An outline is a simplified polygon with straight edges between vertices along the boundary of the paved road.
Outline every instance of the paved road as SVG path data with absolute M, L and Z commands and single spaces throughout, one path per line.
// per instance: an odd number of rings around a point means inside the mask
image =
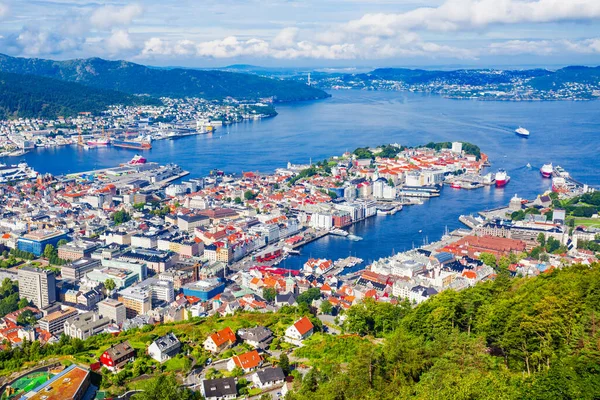
M 337 326 L 335 322 L 335 317 L 334 317 L 330 315 L 318 315 L 318 317 L 328 329 L 328 333 L 332 333 L 339 334 L 341 333 L 341 329 L 337 328 L 333 328 L 332 326 L 336 327 Z

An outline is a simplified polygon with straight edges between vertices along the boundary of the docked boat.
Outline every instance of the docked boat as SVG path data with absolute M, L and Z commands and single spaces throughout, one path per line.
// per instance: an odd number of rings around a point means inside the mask
M 520 127 L 516 129 L 515 132 L 518 136 L 524 137 L 528 137 L 530 136 L 530 132 L 526 129 L 522 127 Z
M 14 182 L 22 180 L 31 179 L 35 179 L 38 174 L 35 170 L 30 167 L 25 163 L 20 163 L 16 165 L 12 165 L 0 164 L 0 183 Z
M 142 150 L 151 149 L 152 145 L 148 142 L 136 141 L 131 141 L 117 140 L 113 139 L 111 143 L 112 143 L 113 146 L 117 147 L 133 149 Z
M 147 161 L 147 159 L 141 156 L 136 154 L 128 163 L 129 164 L 135 165 L 136 164 L 145 164 Z
M 338 236 L 346 237 L 348 236 L 348 232 L 342 229 L 336 228 L 337 229 L 332 229 L 330 232 L 330 234 Z
M 553 173 L 553 167 L 552 163 L 548 163 L 550 164 L 545 164 L 541 167 L 540 171 L 541 175 L 545 178 L 551 178 Z
M 462 184 L 459 182 L 452 182 L 450 185 L 451 188 L 461 189 L 462 188 Z
M 509 183 L 510 179 L 510 178 L 504 169 L 499 169 L 495 176 L 495 183 L 496 187 L 500 188 L 505 186 Z
M 110 145 L 110 140 L 108 139 L 92 139 L 87 142 L 87 145 L 90 146 L 98 147 L 102 146 L 106 146 Z
M 570 178 L 570 174 L 560 166 L 556 166 L 554 169 L 554 172 L 559 176 L 565 178 Z

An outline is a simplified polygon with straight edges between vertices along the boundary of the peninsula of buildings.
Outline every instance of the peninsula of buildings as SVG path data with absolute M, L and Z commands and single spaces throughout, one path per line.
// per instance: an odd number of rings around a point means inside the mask
M 51 119 L 21 118 L 0 120 L 0 156 L 21 156 L 26 152 L 38 147 L 52 147 L 70 145 L 79 145 L 87 149 L 96 147 L 113 145 L 123 147 L 135 148 L 140 150 L 151 148 L 151 142 L 155 140 L 171 139 L 200 134 L 212 134 L 225 126 L 243 121 L 274 117 L 277 113 L 271 104 L 273 99 L 268 98 L 260 102 L 238 101 L 230 98 L 220 101 L 210 101 L 198 98 L 160 98 L 162 105 L 113 106 L 98 116 L 84 111 L 76 116 Z
M 216 170 L 210 176 L 183 180 L 187 172 L 174 165 L 161 166 L 150 162 L 60 176 L 44 174 L 0 186 L 0 252 L 3 256 L 0 275 L 9 289 L 14 281 L 21 301 L 10 306 L 1 321 L 0 334 L 5 350 L 35 341 L 44 346 L 76 339 L 86 346 L 100 335 L 106 342 L 76 359 L 76 367 L 47 367 L 48 380 L 24 393 L 17 376 L 5 377 L 9 392 L 33 397 L 57 386 L 50 382 L 72 382 L 73 399 L 94 388 L 89 379 L 90 369 L 102 374 L 104 388 L 118 392 L 131 369 L 150 375 L 163 367 L 178 372 L 183 384 L 209 398 L 234 398 L 239 395 L 269 393 L 283 396 L 291 387 L 288 366 L 271 361 L 301 345 L 318 330 L 334 334 L 342 329 L 345 311 L 366 300 L 395 304 L 406 300 L 415 305 L 443 291 L 464 289 L 508 270 L 511 275 L 535 276 L 571 263 L 592 264 L 600 248 L 598 223 L 599 193 L 572 180 L 562 169 L 554 169 L 555 190 L 533 199 L 512 198 L 508 207 L 461 218 L 467 227 L 445 235 L 441 241 L 366 264 L 355 257 L 333 261 L 324 255 L 299 264 L 294 257 L 305 244 L 329 234 L 359 243 L 361 238 L 348 233 L 346 227 L 368 218 L 402 218 L 402 209 L 427 201 L 443 201 L 445 183 L 460 180 L 493 185 L 493 176 L 486 174 L 487 158 L 475 145 L 457 142 L 409 148 L 395 144 L 361 149 L 314 164 L 285 166 L 270 174 L 246 172 L 236 177 Z M 310 306 L 314 314 L 288 316 L 289 323 L 260 324 L 269 314 L 301 303 Z M 249 315 L 244 323 L 229 326 L 214 322 L 220 317 L 241 315 Z M 177 328 L 188 321 L 207 321 L 184 333 Z M 170 327 L 156 335 L 135 336 L 164 325 Z M 287 270 L 279 265 L 287 257 Z

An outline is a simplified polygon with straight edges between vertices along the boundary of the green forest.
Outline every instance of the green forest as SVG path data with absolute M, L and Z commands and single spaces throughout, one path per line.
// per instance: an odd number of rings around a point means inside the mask
M 580 265 L 554 271 L 535 278 L 509 278 L 506 272 L 500 273 L 497 279 L 460 292 L 447 290 L 414 308 L 405 303 L 397 306 L 369 301 L 351 308 L 346 314 L 345 331 L 354 335 L 331 337 L 326 344 L 313 342 L 296 352 L 309 359 L 313 368 L 296 386 L 297 391 L 290 399 L 554 399 L 600 399 L 600 263 L 590 266 Z
M 89 112 L 97 114 L 105 110 L 111 105 L 120 104 L 125 105 L 148 104 L 160 104 L 160 101 L 152 98 L 131 95 L 110 90 L 106 90 L 88 87 L 79 84 L 36 76 L 0 72 L 0 119 L 19 118 L 54 118 L 58 116 L 72 116 L 82 112 Z
M 255 100 L 272 96 L 278 102 L 319 99 L 329 97 L 327 93 L 319 89 L 308 86 L 302 83 L 289 80 L 272 79 L 255 75 L 235 73 L 215 70 L 173 69 L 160 69 L 123 61 L 110 61 L 96 58 L 59 61 L 39 59 L 17 58 L 0 54 L 0 71 L 41 76 L 78 83 L 97 88 L 119 91 L 132 94 L 145 94 L 156 97 L 200 97 L 213 100 L 220 100 L 230 97 L 240 100 Z

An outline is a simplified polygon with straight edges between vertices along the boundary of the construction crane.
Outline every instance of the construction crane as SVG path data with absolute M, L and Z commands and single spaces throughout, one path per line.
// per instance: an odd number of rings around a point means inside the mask
M 78 145 L 83 147 L 84 146 L 84 142 L 83 141 L 81 128 L 82 127 L 78 126 Z

